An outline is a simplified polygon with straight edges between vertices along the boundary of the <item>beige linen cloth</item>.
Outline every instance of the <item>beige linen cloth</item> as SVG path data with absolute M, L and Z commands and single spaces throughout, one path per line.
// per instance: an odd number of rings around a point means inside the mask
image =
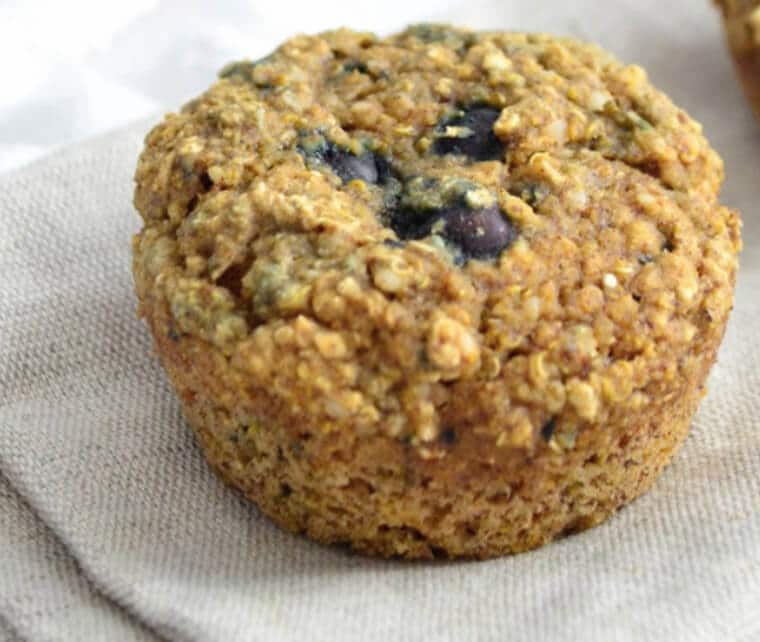
M 708 136 L 727 161 L 724 201 L 744 211 L 745 245 L 734 314 L 704 401 L 685 445 L 654 490 L 600 527 L 524 555 L 480 563 L 408 563 L 368 560 L 281 532 L 208 471 L 156 359 L 145 329 L 136 318 L 130 271 L 129 239 L 139 224 L 131 205 L 132 171 L 148 122 L 69 150 L 0 179 L 0 640 L 382 641 L 462 640 L 567 641 L 687 640 L 751 642 L 760 638 L 760 267 L 760 131 L 740 97 L 713 11 L 701 1 L 650 2 L 498 3 L 488 0 L 434 18 L 464 20 L 475 26 L 553 30 L 591 39 L 648 68 L 654 80 L 704 123 Z

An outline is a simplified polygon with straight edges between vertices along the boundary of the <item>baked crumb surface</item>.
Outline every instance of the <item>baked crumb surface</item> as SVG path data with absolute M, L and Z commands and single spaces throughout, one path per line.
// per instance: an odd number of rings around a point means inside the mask
M 229 64 L 212 87 L 150 132 L 136 172 L 135 202 L 145 226 L 134 240 L 134 272 L 140 307 L 189 418 L 214 465 L 280 523 L 325 541 L 347 541 L 367 552 L 414 557 L 437 554 L 487 556 L 533 547 L 567 531 L 592 525 L 648 487 L 688 428 L 732 306 L 740 233 L 739 217 L 717 201 L 724 167 L 695 122 L 649 83 L 641 67 L 625 66 L 594 46 L 544 35 L 477 33 L 439 25 L 421 25 L 386 39 L 345 30 L 293 38 L 261 61 Z

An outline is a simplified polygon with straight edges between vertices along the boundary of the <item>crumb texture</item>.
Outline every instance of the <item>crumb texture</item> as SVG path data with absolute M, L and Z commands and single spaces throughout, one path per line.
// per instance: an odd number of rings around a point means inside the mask
M 391 557 L 490 556 L 525 550 L 599 522 L 649 487 L 686 434 L 730 314 L 740 241 L 739 217 L 717 201 L 724 167 L 695 122 L 648 82 L 645 72 L 587 44 L 543 35 L 480 33 L 425 24 L 385 39 L 345 30 L 293 38 L 261 61 L 228 64 L 213 87 L 150 132 L 136 172 L 135 202 L 145 225 L 134 241 L 134 276 L 141 310 L 188 418 L 214 467 L 280 524 L 323 541 L 348 543 L 359 550 Z

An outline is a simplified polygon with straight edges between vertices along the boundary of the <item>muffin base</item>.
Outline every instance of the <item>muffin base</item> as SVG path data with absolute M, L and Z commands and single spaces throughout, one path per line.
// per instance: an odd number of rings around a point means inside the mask
M 269 418 L 283 416 L 283 409 L 264 391 L 244 390 L 231 383 L 228 362 L 205 343 L 189 337 L 173 338 L 165 313 L 147 316 L 163 365 L 179 395 L 187 421 L 193 429 L 209 463 L 225 482 L 245 493 L 277 525 L 324 543 L 348 545 L 359 552 L 384 557 L 419 558 L 461 557 L 483 559 L 534 549 L 555 539 L 593 527 L 649 489 L 670 460 L 688 432 L 691 418 L 705 389 L 700 385 L 715 357 L 707 354 L 699 382 L 687 381 L 680 390 L 646 408 L 634 428 L 618 434 L 602 426 L 590 426 L 580 435 L 574 448 L 556 454 L 544 443 L 535 454 L 519 453 L 506 464 L 454 476 L 443 476 L 441 462 L 426 462 L 413 457 L 410 450 L 387 436 L 355 440 L 348 449 L 340 447 L 345 434 L 303 439 L 294 436 L 293 425 L 280 425 Z M 239 433 L 241 407 L 245 416 L 258 415 L 255 430 Z M 385 476 L 371 475 L 379 461 L 387 464 Z M 452 470 L 467 454 L 461 454 L 450 462 Z

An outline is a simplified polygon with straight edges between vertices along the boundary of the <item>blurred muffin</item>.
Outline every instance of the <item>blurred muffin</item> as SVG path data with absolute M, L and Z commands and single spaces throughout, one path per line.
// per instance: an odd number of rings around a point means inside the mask
M 722 11 L 727 39 L 735 61 L 745 92 L 751 103 L 759 119 L 760 117 L 760 0 L 715 0 Z

